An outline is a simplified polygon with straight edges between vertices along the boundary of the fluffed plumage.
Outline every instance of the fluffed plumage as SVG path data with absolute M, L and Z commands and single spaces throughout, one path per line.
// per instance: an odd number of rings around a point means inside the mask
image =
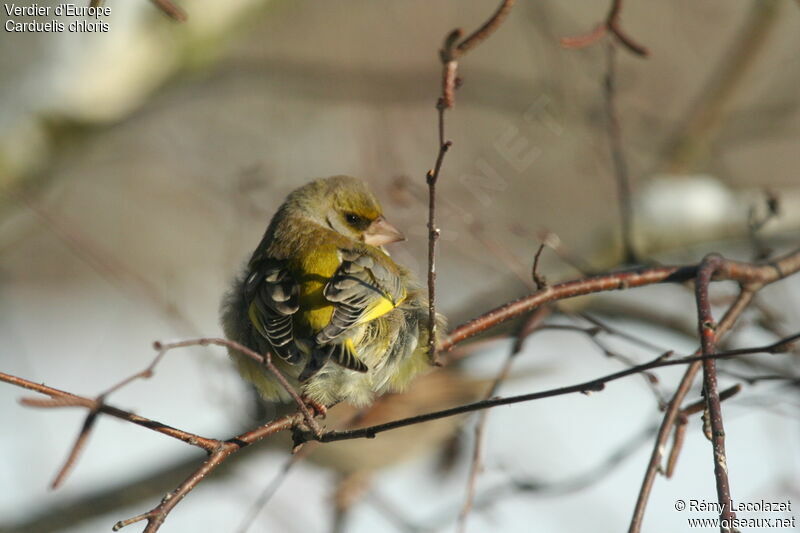
M 328 406 L 343 401 L 356 405 L 365 405 L 382 392 L 402 390 L 413 377 L 429 367 L 427 348 L 427 302 L 412 274 L 390 258 L 382 246 L 403 239 L 402 234 L 385 220 L 380 204 L 361 180 L 344 175 L 312 181 L 291 193 L 276 213 L 241 276 L 235 281 L 222 306 L 222 321 L 226 336 L 261 353 L 273 353 L 273 361 L 299 392 L 310 400 Z M 252 360 L 232 351 L 243 377 L 252 382 L 266 399 L 287 401 L 289 396 L 267 369 Z

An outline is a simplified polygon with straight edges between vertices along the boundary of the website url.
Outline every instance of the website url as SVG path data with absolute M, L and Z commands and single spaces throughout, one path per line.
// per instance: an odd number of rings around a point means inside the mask
M 730 519 L 710 518 L 687 518 L 689 528 L 723 528 L 727 529 L 742 528 L 796 528 L 795 516 L 786 518 L 734 518 Z

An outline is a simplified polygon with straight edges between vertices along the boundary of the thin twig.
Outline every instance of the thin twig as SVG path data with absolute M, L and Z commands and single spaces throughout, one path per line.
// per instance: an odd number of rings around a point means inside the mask
M 599 333 L 604 332 L 611 335 L 617 335 L 630 342 L 644 346 L 653 351 L 662 353 L 666 350 L 654 346 L 650 343 L 616 330 L 607 325 L 596 318 L 585 314 L 580 313 L 577 315 L 595 325 L 591 328 L 584 328 L 577 326 L 566 326 L 566 327 L 585 334 L 591 342 L 599 348 L 605 356 L 615 359 L 630 367 L 636 364 L 632 358 L 611 349 L 599 337 Z M 659 381 L 655 374 L 648 372 L 641 372 L 641 376 L 648 387 L 653 392 L 660 409 L 664 410 L 666 403 L 658 387 Z
M 80 406 L 91 410 L 97 408 L 98 412 L 136 424 L 210 452 L 221 442 L 215 439 L 209 439 L 186 431 L 171 427 L 160 422 L 105 404 L 99 405 L 95 399 L 80 396 L 38 383 L 33 382 L 20 377 L 0 372 L 0 380 L 19 387 L 35 391 L 49 396 L 59 401 L 49 403 L 41 406 L 50 407 L 67 406 L 71 407 Z M 40 406 L 41 402 L 36 402 L 24 397 L 21 401 L 24 405 Z
M 637 499 L 629 527 L 628 533 L 640 533 L 645 511 L 656 475 L 660 470 L 664 451 L 671 432 L 679 418 L 680 407 L 686 395 L 690 389 L 700 365 L 698 361 L 688 366 L 676 390 L 665 411 L 643 480 Z M 717 326 L 717 336 L 721 338 L 734 324 L 750 303 L 759 287 L 755 285 L 748 288 L 742 289 Z M 677 460 L 677 451 L 672 458 L 673 463 Z M 678 442 L 678 450 L 682 443 Z
M 117 522 L 112 529 L 116 531 L 126 526 L 137 522 L 147 520 L 147 525 L 142 533 L 153 533 L 157 531 L 173 508 L 211 472 L 230 456 L 245 446 L 252 444 L 272 434 L 295 427 L 303 421 L 303 415 L 299 412 L 292 415 L 286 416 L 270 422 L 258 428 L 223 442 L 214 450 L 206 461 L 182 483 L 174 490 L 166 495 L 158 505 L 149 511 L 128 519 Z
M 435 264 L 436 246 L 440 233 L 436 225 L 436 186 L 444 157 L 452 143 L 444 140 L 444 117 L 445 107 L 441 102 L 437 105 L 438 115 L 439 149 L 434 168 L 427 173 L 426 180 L 428 185 L 429 195 L 428 234 L 428 309 L 429 313 L 428 320 L 428 351 L 430 360 L 433 364 L 438 364 L 437 339 L 437 327 L 435 301 L 436 297 L 435 292 L 436 269 Z
M 607 17 L 606 25 L 609 30 L 619 41 L 622 44 L 632 52 L 637 55 L 644 57 L 649 56 L 649 50 L 645 47 L 637 42 L 632 38 L 621 28 L 620 21 L 622 6 L 622 0 L 613 0 L 610 12 Z
M 276 366 L 272 363 L 271 356 L 268 352 L 262 355 L 247 347 L 237 342 L 222 338 L 198 338 L 169 343 L 154 342 L 154 349 L 165 352 L 174 349 L 195 346 L 217 345 L 235 350 L 261 364 L 269 370 L 297 405 L 309 427 L 317 434 L 321 434 L 321 429 L 314 418 L 314 415 L 292 385 L 287 380 Z
M 439 54 L 443 69 L 441 93 L 437 101 L 436 107 L 438 115 L 438 151 L 434 167 L 425 174 L 429 192 L 428 229 L 428 271 L 427 275 L 428 287 L 428 352 L 431 363 L 435 365 L 441 365 L 437 351 L 437 328 L 435 300 L 435 291 L 436 269 L 435 265 L 436 245 L 441 232 L 436 223 L 436 187 L 444 157 L 453 142 L 445 139 L 445 111 L 455 104 L 455 91 L 460 83 L 457 74 L 459 58 L 486 39 L 497 29 L 508 14 L 515 0 L 503 0 L 494 14 L 479 28 L 459 43 L 464 31 L 456 29 L 447 34 Z
M 658 353 L 666 350 L 666 348 L 655 344 L 648 340 L 613 327 L 596 317 L 586 312 L 578 312 L 576 315 L 611 335 L 618 337 L 624 340 L 648 350 Z
M 146 379 L 152 376 L 156 367 L 168 351 L 178 348 L 194 346 L 205 346 L 211 344 L 225 346 L 239 351 L 265 365 L 275 376 L 297 403 L 300 410 L 306 416 L 306 421 L 315 433 L 320 434 L 321 429 L 302 400 L 276 367 L 272 363 L 269 354 L 265 357 L 237 343 L 225 339 L 205 338 L 200 338 L 165 344 L 158 342 L 154 343 L 154 348 L 158 352 L 156 356 L 146 368 L 124 379 L 93 399 L 56 396 L 48 400 L 43 400 L 35 398 L 22 398 L 22 403 L 29 406 L 42 408 L 53 407 L 68 407 L 81 406 L 89 409 L 81 429 L 64 463 L 57 473 L 51 485 L 53 489 L 58 488 L 75 465 L 90 436 L 98 415 L 106 407 L 105 400 L 110 394 L 138 379 Z M 216 441 L 203 448 L 210 451 L 220 443 Z M 187 438 L 194 439 L 195 435 Z
M 767 258 L 772 252 L 771 248 L 766 244 L 760 233 L 764 226 L 774 219 L 780 216 L 781 212 L 781 206 L 780 197 L 772 190 L 764 189 L 766 213 L 759 215 L 755 205 L 750 207 L 748 214 L 748 234 L 753 248 L 755 260 L 762 260 Z
M 674 430 L 673 443 L 667 461 L 664 473 L 665 477 L 669 479 L 673 476 L 681 450 L 682 450 L 688 424 L 688 418 L 685 413 L 681 410 L 678 415 L 674 425 Z
M 731 509 L 731 495 L 728 474 L 728 467 L 725 446 L 725 434 L 716 374 L 716 360 L 706 358 L 703 362 L 704 380 L 704 391 L 711 428 L 714 464 L 718 501 L 722 510 L 720 518 L 730 524 L 736 516 Z M 721 266 L 724 260 L 720 255 L 712 254 L 705 257 L 698 271 L 696 283 L 696 300 L 698 312 L 698 329 L 701 341 L 703 355 L 711 354 L 716 352 L 717 339 L 716 324 L 713 318 L 708 294 L 711 277 Z M 723 533 L 730 531 L 729 527 L 721 525 L 721 529 Z
M 679 455 L 682 448 L 685 436 L 689 415 L 698 413 L 704 409 L 706 402 L 702 399 L 680 410 L 675 426 L 673 444 L 667 462 L 665 470 L 665 476 L 670 479 L 674 473 Z M 740 392 L 742 387 L 739 383 L 719 393 L 720 401 L 724 401 Z
M 375 438 L 377 434 L 402 427 L 504 405 L 509 405 L 576 393 L 589 394 L 604 390 L 606 384 L 647 370 L 669 366 L 684 365 L 711 359 L 724 359 L 746 354 L 765 353 L 776 353 L 784 349 L 787 343 L 800 339 L 800 332 L 771 344 L 759 347 L 734 350 L 705 355 L 696 355 L 672 359 L 672 352 L 667 352 L 648 362 L 591 380 L 573 385 L 538 392 L 506 397 L 493 398 L 438 411 L 376 425 L 350 430 L 325 432 L 319 438 L 307 431 L 294 437 L 300 442 L 315 440 L 322 442 L 334 442 L 359 438 Z
M 547 243 L 541 243 L 535 254 L 531 272 L 531 275 L 534 282 L 537 290 L 541 290 L 547 287 L 547 282 L 545 277 L 539 273 L 538 269 L 540 257 Z
M 705 399 L 701 399 L 681 409 L 681 413 L 688 416 L 694 414 L 696 414 L 704 410 L 706 403 Z M 720 402 L 726 401 L 741 392 L 742 388 L 742 384 L 736 384 L 718 393 Z

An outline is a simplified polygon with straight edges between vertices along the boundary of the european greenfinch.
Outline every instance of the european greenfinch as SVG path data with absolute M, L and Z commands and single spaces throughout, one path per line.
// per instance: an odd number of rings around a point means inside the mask
M 327 407 L 342 401 L 358 406 L 368 405 L 377 394 L 404 389 L 414 376 L 429 368 L 426 300 L 412 273 L 392 260 L 383 246 L 404 239 L 402 233 L 385 220 L 380 204 L 363 181 L 346 175 L 312 181 L 289 194 L 277 211 L 242 274 L 234 282 L 222 305 L 222 320 L 225 336 L 262 354 L 271 352 L 273 362 L 296 390 L 311 403 Z M 231 349 L 243 377 L 254 384 L 264 399 L 288 401 L 290 396 L 267 368 Z M 437 315 L 437 321 L 443 325 L 443 318 Z

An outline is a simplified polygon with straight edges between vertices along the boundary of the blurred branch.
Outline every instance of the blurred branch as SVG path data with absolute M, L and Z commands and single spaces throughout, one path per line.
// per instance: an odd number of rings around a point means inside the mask
M 561 39 L 561 45 L 567 48 L 571 48 L 576 49 L 586 47 L 596 42 L 607 33 L 611 34 L 624 46 L 631 52 L 639 56 L 645 57 L 649 55 L 649 50 L 645 47 L 637 42 L 622 29 L 620 22 L 622 7 L 622 0 L 613 0 L 605 21 L 597 26 L 594 30 L 584 35 L 573 37 L 566 37 Z
M 755 206 L 751 206 L 748 212 L 748 233 L 754 252 L 754 260 L 760 260 L 768 258 L 772 251 L 760 234 L 761 230 L 771 221 L 779 217 L 781 213 L 781 201 L 779 196 L 774 192 L 768 189 L 764 189 L 764 201 L 765 213 L 759 214 Z
M 152 3 L 164 13 L 171 18 L 179 22 L 185 22 L 188 20 L 188 16 L 184 10 L 169 0 L 151 0 Z
M 129 293 L 134 292 L 137 298 L 142 296 L 167 317 L 175 322 L 189 334 L 197 334 L 198 328 L 174 304 L 163 297 L 161 289 L 157 287 L 144 276 L 130 267 L 125 261 L 121 260 L 109 250 L 102 247 L 63 216 L 59 216 L 37 202 L 26 192 L 20 188 L 3 187 L 2 192 L 9 198 L 35 215 L 44 227 L 63 243 L 82 261 L 105 280 Z M 134 286 L 136 291 L 132 291 L 130 284 Z
M 209 474 L 231 455 L 235 453 L 242 448 L 275 433 L 293 428 L 303 421 L 303 416 L 300 412 L 274 420 L 260 427 L 223 442 L 211 453 L 208 459 L 175 489 L 166 495 L 158 505 L 149 511 L 128 519 L 117 522 L 112 529 L 116 531 L 128 525 L 141 521 L 148 521 L 143 533 L 153 533 L 157 531 L 173 508 Z
M 162 12 L 177 22 L 186 22 L 188 19 L 186 12 L 181 8 L 169 0 L 151 0 L 152 3 Z M 90 7 L 101 7 L 105 2 L 105 0 L 90 0 Z
M 165 344 L 157 342 L 153 345 L 159 353 L 147 368 L 127 378 L 94 399 L 84 398 L 5 374 L 0 373 L 0 380 L 37 391 L 51 396 L 52 400 L 23 399 L 22 403 L 29 406 L 50 408 L 72 406 L 87 407 L 89 411 L 80 433 L 66 461 L 53 482 L 53 488 L 58 487 L 75 463 L 87 440 L 98 414 L 102 412 L 142 425 L 204 449 L 210 454 L 210 458 L 157 506 L 149 511 L 130 519 L 118 522 L 114 527 L 115 531 L 134 522 L 145 520 L 149 523 L 144 532 L 155 532 L 175 505 L 192 490 L 210 472 L 218 467 L 225 459 L 245 446 L 270 434 L 297 426 L 304 421 L 318 436 L 322 431 L 304 402 L 271 361 L 269 354 L 262 356 L 242 345 L 225 339 L 203 338 Z M 297 414 L 279 419 L 227 441 L 200 437 L 109 406 L 105 402 L 105 397 L 135 380 L 152 376 L 155 367 L 168 351 L 180 347 L 218 345 L 234 349 L 266 366 L 300 407 Z
M 672 137 L 665 151 L 663 166 L 668 173 L 679 174 L 691 172 L 698 162 L 707 156 L 715 136 L 723 122 L 735 94 L 763 51 L 768 37 L 778 19 L 779 0 L 753 0 L 743 27 L 733 32 L 734 43 L 724 48 L 726 55 L 716 63 L 718 67 L 700 96 L 692 106 L 685 121 L 677 134 Z
M 685 437 L 685 433 L 688 422 L 688 416 L 703 411 L 706 405 L 705 399 L 700 400 L 687 406 L 680 410 L 676 424 L 672 446 L 664 474 L 667 478 L 671 478 L 674 472 L 677 462 Z M 742 388 L 739 383 L 719 393 L 719 398 L 720 402 L 724 401 L 734 396 L 740 392 Z
M 611 472 L 624 461 L 631 458 L 636 450 L 650 438 L 655 433 L 656 427 L 651 425 L 647 427 L 623 443 L 599 463 L 583 472 L 558 480 L 547 481 L 528 478 L 519 475 L 516 471 L 510 475 L 511 479 L 484 490 L 475 498 L 474 507 L 476 511 L 488 509 L 496 503 L 506 501 L 510 497 L 521 494 L 535 494 L 545 496 L 555 496 L 573 493 L 590 487 L 603 480 L 605 475 Z M 411 533 L 418 533 L 440 531 L 446 525 L 452 521 L 453 512 L 449 508 L 445 511 L 440 511 L 431 519 L 427 520 L 428 524 L 424 527 L 417 527 L 410 525 L 405 528 Z
M 614 173 L 616 180 L 620 216 L 623 251 L 623 262 L 627 264 L 639 263 L 633 242 L 633 208 L 629 172 L 627 162 L 625 158 L 620 123 L 618 116 L 616 102 L 616 47 L 610 43 L 607 48 L 607 69 L 605 77 L 604 90 L 607 130 L 608 140 L 614 168 Z
M 542 323 L 551 312 L 550 307 L 541 307 L 532 312 L 522 325 L 515 337 L 515 341 L 485 398 L 487 400 L 496 395 L 500 387 L 510 373 L 511 367 L 516 357 L 521 351 L 526 338 L 541 327 Z M 483 437 L 489 410 L 484 410 L 480 414 L 475 427 L 473 452 L 468 480 L 465 500 L 459 517 L 457 530 L 461 533 L 465 533 L 468 516 L 472 509 L 475 496 L 477 479 L 482 467 L 481 458 Z
M 250 509 L 241 522 L 237 529 L 237 533 L 247 533 L 258 516 L 280 487 L 294 466 L 306 456 L 311 447 L 307 447 L 290 456 L 284 463 L 278 472 L 263 490 L 255 502 L 251 505 Z
M 198 461 L 196 454 L 192 453 L 168 465 L 160 465 L 157 471 L 152 473 L 137 472 L 127 476 L 109 475 L 106 480 L 107 483 L 97 487 L 92 487 L 90 492 L 63 502 L 50 504 L 45 507 L 29 512 L 17 522 L 0 522 L 0 533 L 52 533 L 84 530 L 79 526 L 93 517 L 116 512 L 123 508 L 146 504 L 173 487 L 176 478 L 184 477 L 196 469 Z M 224 472 L 218 471 L 218 475 Z

